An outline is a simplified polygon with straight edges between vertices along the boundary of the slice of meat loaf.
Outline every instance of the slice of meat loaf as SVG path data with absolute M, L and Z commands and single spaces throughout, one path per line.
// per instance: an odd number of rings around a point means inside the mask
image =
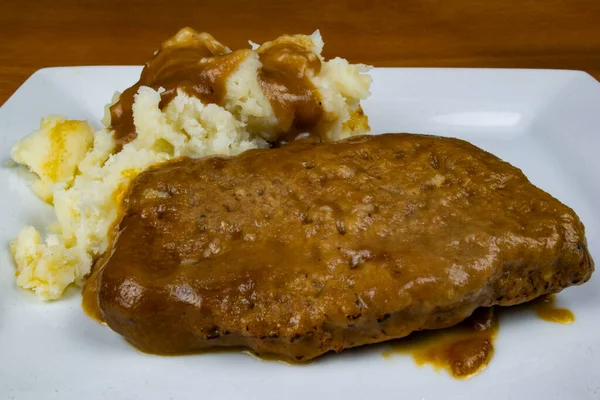
M 134 181 L 111 256 L 97 274 L 99 308 L 107 324 L 145 352 L 168 354 L 192 352 L 221 347 L 246 347 L 261 355 L 270 354 L 289 359 L 306 360 L 331 351 L 403 337 L 416 330 L 444 328 L 460 322 L 480 306 L 513 305 L 587 281 L 595 268 L 586 248 L 583 225 L 573 211 L 548 194 L 532 185 L 519 169 L 464 141 L 424 135 L 391 134 L 355 137 L 340 142 L 316 144 L 291 144 L 278 149 L 252 150 L 235 157 L 180 160 L 148 170 Z

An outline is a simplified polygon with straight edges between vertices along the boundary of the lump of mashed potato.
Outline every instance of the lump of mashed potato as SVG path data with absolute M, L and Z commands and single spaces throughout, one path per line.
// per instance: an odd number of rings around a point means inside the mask
M 182 157 L 200 157 L 212 155 L 234 155 L 250 149 L 270 147 L 274 141 L 282 143 L 317 134 L 319 140 L 335 140 L 370 130 L 359 103 L 368 96 L 371 79 L 366 73 L 369 67 L 350 64 L 341 58 L 325 61 L 321 56 L 323 43 L 319 34 L 286 36 L 254 48 L 232 52 L 209 35 L 186 28 L 165 43 L 145 68 L 138 83 L 113 99 L 103 121 L 106 127 L 93 133 L 86 123 L 59 117 L 43 119 L 41 129 L 15 144 L 12 154 L 14 160 L 29 167 L 39 178 L 32 187 L 37 195 L 54 206 L 57 222 L 45 230 L 50 233 L 43 240 L 38 230 L 31 226 L 24 227 L 10 246 L 17 268 L 17 285 L 34 291 L 42 300 L 58 299 L 70 284 L 83 284 L 94 263 L 110 246 L 114 226 L 118 221 L 125 195 L 131 180 L 151 165 Z
M 52 203 L 52 185 L 59 183 L 72 184 L 78 163 L 83 159 L 90 148 L 93 140 L 93 131 L 86 121 L 69 120 L 60 116 L 47 116 L 41 120 L 40 129 L 19 142 L 12 149 L 11 156 L 15 162 L 28 166 L 30 170 L 36 174 L 37 179 L 32 182 L 32 190 L 42 199 L 48 203 Z

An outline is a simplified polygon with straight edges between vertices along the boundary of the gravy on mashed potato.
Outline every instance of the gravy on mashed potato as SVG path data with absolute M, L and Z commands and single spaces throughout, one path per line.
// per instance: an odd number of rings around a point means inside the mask
M 310 137 L 317 140 L 330 141 L 367 132 L 369 127 L 359 103 L 368 97 L 371 78 L 366 74 L 368 66 L 351 64 L 340 58 L 325 61 L 321 55 L 323 42 L 318 32 L 311 35 L 287 35 L 253 48 L 231 51 L 208 34 L 185 28 L 164 43 L 153 59 L 147 63 L 137 83 L 114 98 L 105 111 L 104 128 L 94 132 L 87 123 L 54 116 L 44 119 L 39 130 L 16 144 L 12 151 L 13 160 L 26 166 L 38 176 L 31 186 L 36 194 L 54 207 L 57 222 L 45 228 L 45 241 L 37 228 L 25 226 L 10 246 L 17 266 L 17 285 L 34 291 L 42 299 L 58 299 L 70 283 L 83 284 L 95 260 L 105 252 L 112 240 L 110 233 L 119 216 L 122 201 L 132 179 L 151 165 L 182 157 L 196 158 L 212 155 L 234 155 L 250 149 L 267 147 L 287 141 Z

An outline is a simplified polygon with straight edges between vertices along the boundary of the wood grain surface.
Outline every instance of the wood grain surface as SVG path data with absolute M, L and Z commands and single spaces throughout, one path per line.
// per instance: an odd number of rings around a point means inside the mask
M 248 38 L 259 43 L 285 33 L 308 33 L 320 28 L 326 43 L 325 57 L 342 56 L 354 62 L 363 62 L 378 66 L 476 67 L 507 67 L 581 69 L 600 79 L 600 0 L 357 0 L 337 1 L 315 0 L 257 0 L 253 1 L 233 0 L 170 0 L 58 0 L 48 1 L 20 0 L 0 0 L 0 105 L 36 70 L 50 66 L 143 64 L 163 40 L 185 25 L 209 32 L 232 48 L 246 46 Z

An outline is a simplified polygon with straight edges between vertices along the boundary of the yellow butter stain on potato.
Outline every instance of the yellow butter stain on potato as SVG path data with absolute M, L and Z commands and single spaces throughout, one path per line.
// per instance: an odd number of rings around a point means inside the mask
M 129 168 L 121 171 L 121 180 L 118 185 L 113 194 L 113 197 L 116 204 L 121 204 L 126 193 L 127 193 L 130 184 L 135 177 L 140 174 L 141 171 L 133 168 Z
M 352 132 L 359 131 L 363 131 L 368 132 L 370 129 L 368 122 L 368 118 L 365 114 L 361 106 L 358 106 L 356 110 L 350 113 L 349 119 L 342 124 L 344 131 Z
M 54 235 L 50 235 L 46 242 L 42 243 L 39 232 L 31 226 L 26 226 L 20 232 L 18 238 L 10 243 L 10 250 L 17 264 L 16 276 L 18 285 L 24 288 L 35 290 L 38 295 L 44 298 L 54 298 L 61 293 L 68 284 L 74 280 L 78 261 L 73 254 L 63 248 L 58 237 Z
M 31 184 L 34 193 L 43 200 L 49 203 L 53 203 L 52 185 L 59 183 L 66 183 L 69 187 L 74 178 L 77 166 L 92 146 L 93 140 L 93 132 L 87 121 L 69 120 L 61 116 L 49 116 L 42 119 L 39 130 L 35 131 L 17 143 L 11 151 L 12 158 L 18 163 L 27 166 L 29 170 L 36 174 L 38 179 Z

